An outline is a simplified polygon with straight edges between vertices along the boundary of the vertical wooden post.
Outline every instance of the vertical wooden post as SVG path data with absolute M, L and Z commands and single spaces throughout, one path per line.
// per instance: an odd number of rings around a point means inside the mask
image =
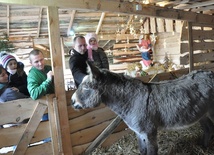
M 59 113 L 60 130 L 62 138 L 61 141 L 62 142 L 63 154 L 68 155 L 73 155 L 71 147 L 72 148 L 70 136 L 70 132 L 68 118 L 67 105 L 64 81 L 64 75 L 62 67 L 62 58 L 64 55 L 62 56 L 61 48 L 60 33 L 59 28 L 59 24 L 58 7 L 48 6 L 47 13 L 48 11 L 48 18 L 49 38 L 50 48 L 52 61 L 52 65 L 54 73 L 55 94 L 56 96 Z
M 190 22 L 188 22 L 188 37 L 189 45 L 188 43 L 189 51 L 189 72 L 191 72 L 194 68 L 193 62 L 194 64 L 193 55 L 193 44 L 192 29 L 192 23 Z

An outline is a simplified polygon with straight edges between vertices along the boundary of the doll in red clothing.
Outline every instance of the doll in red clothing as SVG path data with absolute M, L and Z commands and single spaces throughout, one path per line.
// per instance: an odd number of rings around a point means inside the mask
M 143 66 L 144 65 L 147 67 L 151 65 L 152 63 L 152 56 L 151 58 L 152 50 L 152 46 L 149 34 L 144 34 L 142 38 L 142 35 L 139 40 L 139 44 L 136 45 L 139 51 L 141 52 Z

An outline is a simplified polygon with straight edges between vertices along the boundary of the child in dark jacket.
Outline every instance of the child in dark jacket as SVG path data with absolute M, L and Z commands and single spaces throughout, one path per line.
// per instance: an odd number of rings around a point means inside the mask
M 21 62 L 17 62 L 16 58 L 13 56 L 9 54 L 5 53 L 1 53 L 0 56 L 0 62 L 5 69 L 6 69 L 8 74 L 9 86 L 17 88 L 19 92 L 23 93 L 25 95 L 29 96 L 29 93 L 27 89 L 27 76 L 24 70 L 24 64 Z
M 21 93 L 17 90 L 18 89 L 14 87 L 10 87 L 8 84 L 8 75 L 6 71 L 3 67 L 4 66 L 0 65 L 0 103 L 3 102 L 4 102 L 20 99 L 24 98 L 28 98 L 29 97 Z

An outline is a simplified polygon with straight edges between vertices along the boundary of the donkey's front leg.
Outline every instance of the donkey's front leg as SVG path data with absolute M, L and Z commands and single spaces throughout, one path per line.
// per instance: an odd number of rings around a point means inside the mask
M 139 135 L 137 135 L 138 138 L 139 148 L 141 155 L 157 155 L 158 153 L 157 137 L 157 131 L 153 132 L 148 134 L 149 133 L 143 133 Z

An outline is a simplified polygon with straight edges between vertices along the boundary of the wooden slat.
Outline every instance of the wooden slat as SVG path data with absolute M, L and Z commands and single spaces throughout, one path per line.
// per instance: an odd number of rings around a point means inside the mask
M 165 20 L 160 18 L 159 18 L 156 20 L 157 24 L 157 31 L 160 32 L 165 32 Z
M 67 36 L 71 35 L 70 34 L 71 28 L 73 26 L 74 18 L 76 14 L 76 10 L 72 10 L 69 24 L 67 32 Z
M 104 121 L 109 120 L 115 117 L 115 114 L 107 107 L 103 108 L 98 110 L 92 111 L 86 114 L 79 117 L 73 119 L 69 121 L 70 125 L 70 133 L 73 133 L 79 131 L 80 129 L 84 129 L 89 127 L 92 126 L 96 125 Z
M 63 56 L 61 51 L 60 38 L 59 25 L 58 8 L 56 7 L 48 7 L 48 25 L 49 29 L 50 45 L 51 54 L 52 62 L 52 67 L 54 70 L 54 77 L 55 93 L 57 100 L 57 104 L 59 112 L 60 130 L 62 138 L 61 140 L 63 148 L 63 153 L 66 154 L 72 155 L 71 144 L 70 136 L 69 138 L 68 136 L 70 132 L 68 121 L 67 104 L 65 104 L 66 102 L 64 78 L 63 76 L 64 74 L 62 68 L 62 59 L 61 59 Z
M 52 145 L 53 155 L 54 155 L 62 154 L 63 150 L 62 152 L 61 134 L 59 131 L 60 131 L 59 119 L 58 119 L 59 117 L 56 99 L 57 98 L 53 98 L 53 96 L 47 96 L 48 104 L 48 110 L 49 122 L 51 137 Z
M 188 22 L 188 44 L 189 58 L 189 72 L 191 72 L 194 68 L 194 66 L 193 53 L 194 55 L 193 50 L 193 45 L 192 30 L 192 23 L 190 22 Z
M 122 49 L 127 48 L 136 47 L 136 43 L 132 43 L 126 44 L 128 43 L 124 44 L 114 44 L 114 48 L 113 46 L 114 49 L 119 49 L 124 48 Z
M 34 111 L 32 116 L 29 121 L 21 138 L 20 139 L 20 140 L 14 152 L 15 155 L 21 155 L 25 154 L 25 153 L 27 149 L 28 145 L 30 142 L 37 128 L 44 113 L 47 108 L 47 105 L 42 103 L 38 102 L 38 104 Z
M 199 50 L 203 50 L 214 49 L 214 45 L 213 42 L 201 42 L 199 43 L 193 42 L 193 49 L 194 51 Z M 188 43 L 181 43 L 181 53 L 183 53 L 188 52 Z
M 15 123 L 21 123 L 24 119 L 28 118 L 32 115 L 33 111 L 37 105 L 37 102 L 36 102 L 31 99 L 18 99 L 20 100 L 16 100 L 3 103 L 0 104 L 0 111 L 1 117 L 0 122 L 1 126 L 2 124 Z M 10 113 L 8 113 L 8 109 L 10 109 Z
M 87 154 L 89 154 L 97 147 L 102 143 L 105 141 L 105 140 L 114 130 L 122 121 L 122 119 L 118 116 L 104 129 L 106 130 L 103 130 L 101 134 L 97 137 L 96 138 L 91 144 L 85 151 L 84 153 Z
M 179 33 L 181 33 L 182 28 L 183 24 L 183 21 L 181 21 L 175 20 L 175 31 Z
M 106 14 L 104 11 L 101 15 L 97 28 L 95 33 L 98 34 L 101 28 L 103 21 L 105 17 L 105 13 Z
M 171 20 L 165 19 L 166 32 L 173 32 L 174 30 L 174 26 L 173 28 L 174 24 L 173 26 L 173 20 Z
M 113 58 L 113 63 L 117 63 L 128 62 L 136 62 L 142 60 L 142 57 L 140 56 L 135 56 L 131 57 L 132 56 L 125 58 Z
M 27 124 L 21 124 L 21 125 L 8 128 L 6 128 L 0 129 L 0 139 L 4 139 L 4 141 L 0 141 L 0 148 L 5 147 L 16 145 L 20 139 L 25 129 Z M 49 122 L 47 121 L 43 122 L 41 122 L 38 127 L 31 141 L 31 143 L 34 143 L 42 140 L 47 138 L 51 136 L 50 134 L 49 127 Z
M 150 20 L 151 33 L 156 33 L 157 31 L 156 22 L 156 18 L 151 17 Z
M 210 39 L 214 40 L 214 30 L 206 30 L 208 31 L 204 30 L 193 30 L 193 36 L 192 36 L 194 40 L 201 40 Z M 184 33 L 181 37 L 181 41 L 183 41 L 187 40 L 187 33 Z
M 203 62 L 210 61 L 214 61 L 214 52 L 209 52 L 211 53 L 201 53 L 195 54 L 193 55 L 194 63 Z M 180 57 L 180 63 L 184 65 L 189 64 L 189 55 L 187 54 L 184 56 Z
M 128 51 L 126 52 L 113 52 L 113 56 L 120 56 L 133 55 L 139 55 L 142 53 L 138 51 Z

